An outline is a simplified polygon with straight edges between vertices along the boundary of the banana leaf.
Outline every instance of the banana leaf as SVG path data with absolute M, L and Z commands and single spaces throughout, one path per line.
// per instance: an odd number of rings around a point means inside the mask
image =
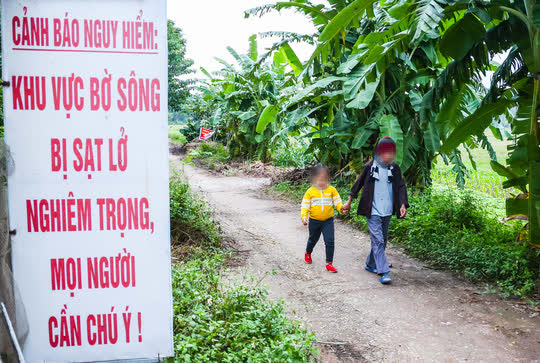
M 396 155 L 396 163 L 401 164 L 403 157 L 403 149 L 404 139 L 403 132 L 396 116 L 392 115 L 384 115 L 379 121 L 381 137 L 388 136 L 392 138 L 396 143 L 397 154 Z
M 256 132 L 258 133 L 262 133 L 265 129 L 269 123 L 274 122 L 276 119 L 277 114 L 278 110 L 278 107 L 274 105 L 268 105 L 263 111 L 258 121 L 256 128 Z
M 450 135 L 443 143 L 441 147 L 441 151 L 447 154 L 454 150 L 471 135 L 477 135 L 482 133 L 491 123 L 494 118 L 503 114 L 512 103 L 511 101 L 505 98 L 501 98 L 498 102 L 494 103 L 483 104 L 475 110 L 475 112 L 463 120 L 453 131 Z

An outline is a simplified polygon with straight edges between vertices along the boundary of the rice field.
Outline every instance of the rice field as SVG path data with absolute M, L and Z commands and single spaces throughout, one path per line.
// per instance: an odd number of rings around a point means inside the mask
M 474 148 L 471 152 L 476 165 L 476 171 L 468 157 L 466 150 L 461 150 L 464 163 L 467 167 L 469 176 L 466 180 L 465 188 L 485 193 L 497 198 L 506 198 L 519 192 L 515 189 L 503 189 L 502 184 L 506 179 L 491 170 L 489 153 L 485 150 L 480 148 Z M 441 158 L 439 157 L 435 166 L 432 170 L 431 176 L 434 184 L 439 184 L 452 186 L 456 185 L 456 177 L 451 165 L 445 165 Z M 498 161 L 502 164 L 505 165 L 508 154 L 507 146 L 509 141 L 499 141 L 490 135 L 488 138 L 496 153 Z
M 465 188 L 485 193 L 497 198 L 506 198 L 519 192 L 513 188 L 505 189 L 501 186 L 505 179 L 499 175 L 492 171 L 469 170 L 469 178 L 466 179 Z M 434 184 L 438 184 L 452 186 L 456 186 L 455 175 L 450 169 L 434 168 L 431 173 L 432 179 Z

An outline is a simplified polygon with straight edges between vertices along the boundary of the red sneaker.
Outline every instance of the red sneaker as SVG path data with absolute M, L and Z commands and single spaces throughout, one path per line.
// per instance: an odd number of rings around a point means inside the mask
M 312 262 L 311 254 L 307 253 L 305 253 L 305 261 L 307 264 L 311 264 Z
M 330 263 L 326 265 L 326 269 L 330 272 L 335 273 L 337 273 L 337 269 Z

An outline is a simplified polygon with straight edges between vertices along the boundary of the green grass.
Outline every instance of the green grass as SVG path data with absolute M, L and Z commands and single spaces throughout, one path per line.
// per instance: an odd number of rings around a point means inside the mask
M 180 125 L 169 125 L 168 128 L 168 138 L 178 145 L 183 145 L 187 143 L 187 139 L 186 138 L 181 132 L 184 126 Z
M 283 181 L 278 183 L 277 183 L 270 186 L 269 191 L 274 195 L 290 201 L 297 202 L 301 201 L 304 195 L 307 190 L 312 185 L 309 183 L 303 183 L 301 184 L 288 181 Z
M 488 196 L 484 193 L 471 190 L 460 190 L 455 187 L 436 185 L 432 189 L 421 193 L 409 192 L 411 207 L 407 218 L 403 220 L 392 220 L 390 234 L 392 242 L 403 246 L 408 254 L 425 261 L 436 267 L 455 271 L 472 281 L 483 282 L 496 286 L 504 295 L 531 296 L 540 292 L 540 251 L 529 246 L 513 242 L 523 222 L 514 221 L 506 225 L 497 220 L 504 215 L 504 200 Z M 299 203 L 309 184 L 296 184 L 288 182 L 283 182 L 270 187 L 271 192 Z M 367 231 L 366 218 L 355 215 L 358 199 L 353 203 L 351 215 L 339 217 L 349 221 L 363 231 Z M 345 200 L 350 188 L 338 182 L 336 187 Z
M 225 282 L 222 275 L 226 273 L 229 254 L 222 247 L 222 239 L 219 228 L 206 204 L 193 192 L 180 174 L 174 174 L 170 181 L 171 237 L 174 255 L 178 263 L 173 266 L 172 276 L 173 282 L 174 343 L 175 357 L 166 361 L 173 362 L 300 362 L 311 361 L 318 352 L 312 346 L 314 336 L 306 331 L 299 323 L 288 318 L 282 302 L 269 299 L 266 288 L 260 286 L 261 281 L 246 278 L 240 282 Z

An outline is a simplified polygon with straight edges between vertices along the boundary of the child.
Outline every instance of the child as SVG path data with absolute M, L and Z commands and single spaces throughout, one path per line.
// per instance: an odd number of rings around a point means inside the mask
M 391 217 L 394 213 L 398 218 L 405 218 L 409 206 L 406 187 L 399 167 L 394 161 L 396 154 L 396 144 L 390 137 L 386 136 L 377 143 L 373 160 L 365 164 L 360 175 L 352 188 L 349 198 L 342 208 L 342 213 L 346 214 L 350 211 L 351 201 L 357 198 L 359 191 L 363 189 L 358 207 L 358 215 L 366 216 L 371 238 L 371 251 L 367 259 L 365 269 L 370 272 L 375 273 L 381 276 L 380 280 L 381 284 L 390 284 L 392 280 L 389 275 L 389 265 L 385 256 L 385 252 L 388 236 L 388 230 Z
M 337 269 L 333 266 L 334 244 L 334 205 L 339 212 L 342 208 L 342 201 L 339 194 L 335 188 L 329 185 L 330 176 L 328 166 L 318 163 L 312 170 L 312 186 L 308 189 L 303 198 L 301 210 L 301 218 L 304 225 L 309 225 L 309 235 L 305 255 L 305 262 L 311 265 L 312 261 L 311 254 L 320 237 L 321 233 L 323 234 L 326 250 L 326 269 L 331 272 L 336 273 Z

